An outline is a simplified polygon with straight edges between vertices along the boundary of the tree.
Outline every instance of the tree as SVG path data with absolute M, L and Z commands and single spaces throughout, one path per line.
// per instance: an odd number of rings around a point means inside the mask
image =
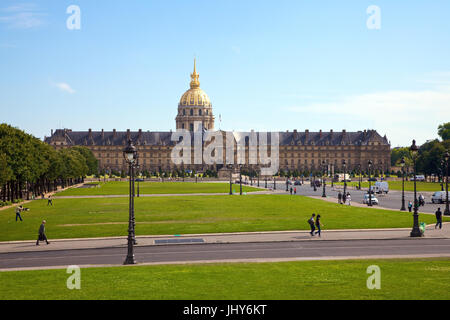
M 443 124 L 438 127 L 438 135 L 445 141 L 450 139 L 450 122 L 448 122 Z

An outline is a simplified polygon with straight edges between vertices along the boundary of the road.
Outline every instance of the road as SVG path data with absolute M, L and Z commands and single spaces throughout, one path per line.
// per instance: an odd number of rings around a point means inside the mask
M 296 259 L 301 258 L 316 259 L 333 258 L 381 257 L 407 256 L 416 257 L 429 255 L 450 256 L 450 239 L 403 239 L 401 240 L 358 240 L 279 242 L 257 243 L 207 244 L 144 246 L 135 248 L 136 260 L 141 263 L 162 263 L 220 261 L 255 259 L 259 261 L 267 261 L 281 259 Z M 48 267 L 76 265 L 82 266 L 89 265 L 121 265 L 125 258 L 127 251 L 125 246 L 110 248 L 74 250 L 8 253 L 0 254 L 0 269 Z
M 387 195 L 374 195 L 379 201 L 379 206 L 382 207 L 395 210 L 400 210 L 401 206 L 402 191 L 390 190 Z M 446 204 L 431 204 L 431 192 L 422 192 L 426 200 L 425 206 L 419 208 L 419 212 L 434 213 L 439 207 L 443 212 Z M 318 188 L 315 193 L 308 181 L 302 186 L 291 186 L 297 188 L 297 194 L 307 196 L 322 196 L 322 187 Z M 352 202 L 362 203 L 364 195 L 368 190 L 358 190 L 351 188 L 346 189 L 351 194 Z M 326 196 L 335 198 L 337 203 L 337 198 L 338 192 L 343 190 L 343 186 L 339 186 L 332 190 L 331 183 L 327 183 L 326 188 Z M 405 206 L 408 207 L 408 201 L 414 202 L 414 192 L 405 192 Z M 277 191 L 286 191 L 286 186 L 285 182 L 277 182 Z M 268 185 L 269 187 L 273 187 L 273 183 Z M 420 193 L 420 190 L 417 194 L 417 197 Z

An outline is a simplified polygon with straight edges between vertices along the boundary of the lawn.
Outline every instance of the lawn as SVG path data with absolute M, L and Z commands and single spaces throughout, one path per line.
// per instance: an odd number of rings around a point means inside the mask
M 439 183 L 425 182 L 416 182 L 417 186 L 416 187 L 418 193 L 423 192 L 430 192 L 441 191 L 441 186 Z M 402 191 L 402 181 L 387 181 L 389 185 L 389 190 L 393 190 Z M 414 191 L 414 181 L 405 181 L 405 191 Z M 347 186 L 355 187 L 359 185 L 359 184 L 356 178 L 351 182 L 347 182 Z M 362 182 L 362 188 L 368 188 L 369 186 L 368 182 Z M 338 183 L 333 183 L 336 185 L 344 185 L 343 181 Z M 371 186 L 375 184 L 375 182 L 371 182 Z M 327 182 L 327 186 L 331 184 L 330 182 Z M 445 189 L 445 184 L 444 187 Z
M 450 259 L 436 259 L 357 260 L 335 261 L 310 261 L 300 262 L 179 265 L 96 268 L 81 269 L 81 290 L 69 290 L 66 286 L 68 275 L 65 270 L 52 270 L 0 272 L 0 300 L 15 299 L 72 299 L 91 299 L 100 300 L 111 299 L 206 300 L 285 300 L 356 299 L 360 300 L 379 299 L 406 299 L 421 300 L 450 299 Z M 366 271 L 370 265 L 379 265 L 381 272 L 381 290 L 369 290 L 366 285 L 369 275 Z
M 230 188 L 228 183 L 212 183 L 176 182 L 141 182 L 139 184 L 140 194 L 179 194 L 202 193 L 229 193 Z M 97 184 L 97 187 L 89 188 L 72 188 L 56 194 L 55 196 L 74 196 L 97 195 L 129 195 L 129 183 L 124 181 L 125 182 L 108 182 L 88 183 L 91 185 Z M 243 192 L 261 191 L 263 189 L 260 189 L 248 186 L 243 186 Z M 233 187 L 234 192 L 239 193 L 241 189 L 239 185 L 234 184 Z M 137 192 L 138 184 L 136 181 L 135 186 L 136 194 Z
M 321 214 L 325 229 L 394 228 L 411 227 L 413 219 L 410 213 L 372 208 L 343 206 L 338 204 L 301 196 L 279 195 L 257 195 L 235 196 L 223 195 L 225 196 L 181 196 L 136 198 L 136 235 L 162 235 L 229 232 L 241 232 L 295 230 L 307 230 L 309 226 L 306 221 L 312 213 Z M 116 236 L 123 236 L 127 235 L 128 211 L 128 198 L 101 198 L 83 199 L 53 199 L 54 207 L 48 206 L 46 200 L 37 200 L 28 204 L 29 211 L 23 214 L 24 222 L 15 222 L 15 212 L 13 208 L 0 211 L 0 223 L 2 227 L 0 241 L 23 240 L 31 240 L 36 238 L 40 223 L 43 219 L 47 220 L 47 234 L 50 239 Z M 435 216 L 424 214 L 420 216 L 420 221 L 430 224 L 435 222 Z M 450 221 L 448 217 L 443 221 Z

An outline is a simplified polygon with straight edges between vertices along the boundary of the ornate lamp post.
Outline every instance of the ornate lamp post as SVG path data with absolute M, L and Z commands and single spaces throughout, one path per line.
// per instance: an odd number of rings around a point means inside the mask
M 322 181 L 323 185 L 323 192 L 322 197 L 326 198 L 326 181 L 325 181 L 327 173 L 327 168 L 325 160 L 324 159 L 322 163 L 323 169 L 323 177 Z
M 417 141 L 413 140 L 413 143 L 410 148 L 413 160 L 414 182 L 414 205 L 413 224 L 413 228 L 410 234 L 411 237 L 421 237 L 422 235 L 419 226 L 418 205 L 417 201 L 416 178 L 416 156 L 418 152 L 418 147 L 416 146 L 416 142 Z
M 359 180 L 358 178 L 359 182 L 359 190 L 361 190 L 362 178 L 361 164 L 358 164 L 359 172 Z
M 256 172 L 257 174 L 257 186 L 260 187 L 260 176 L 261 170 L 259 167 Z
M 368 177 L 369 187 L 368 191 L 369 195 L 369 201 L 368 206 L 372 206 L 371 188 L 371 170 L 372 164 L 373 164 L 371 160 L 369 160 L 368 163 Z
M 129 187 L 129 216 L 128 239 L 128 251 L 126 259 L 124 263 L 126 265 L 132 264 L 136 264 L 134 253 L 134 222 L 133 224 L 134 216 L 134 199 L 133 195 L 134 181 L 134 165 L 137 158 L 137 151 L 131 140 L 129 138 L 127 147 L 123 150 L 123 154 L 125 159 L 129 166 L 129 174 L 130 178 Z
M 239 170 L 240 186 L 240 195 L 241 195 L 243 194 L 242 189 L 242 173 L 241 175 L 242 164 L 239 165 Z
M 346 195 L 347 186 L 346 179 L 346 161 L 345 158 L 342 162 L 342 163 L 344 170 L 344 195 Z
M 289 190 L 289 186 L 288 188 L 289 184 L 289 178 L 287 172 L 288 172 L 288 168 L 286 168 L 286 192 L 290 191 Z
M 400 164 L 402 168 L 402 202 L 401 211 L 406 211 L 405 202 L 404 184 L 405 179 L 404 181 L 405 174 L 404 169 L 405 163 L 405 159 L 406 158 L 402 157 Z
M 233 194 L 232 189 L 232 176 L 233 166 L 234 165 L 230 164 L 229 163 L 228 168 L 230 171 L 229 182 L 230 188 L 229 195 L 232 195 Z
M 450 215 L 449 204 L 448 186 L 448 178 L 449 174 L 448 170 L 449 166 L 449 160 L 450 156 L 448 151 L 446 151 L 445 155 L 444 153 L 444 158 L 446 165 L 446 208 L 444 212 L 444 215 Z

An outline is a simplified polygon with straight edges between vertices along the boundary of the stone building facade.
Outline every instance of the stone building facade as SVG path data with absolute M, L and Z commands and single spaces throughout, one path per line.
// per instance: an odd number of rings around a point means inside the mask
M 339 132 L 327 131 L 312 132 L 308 130 L 279 132 L 279 169 L 303 172 L 309 172 L 321 170 L 325 167 L 334 172 L 342 170 L 344 159 L 347 165 L 347 170 L 361 169 L 366 170 L 370 159 L 373 164 L 373 168 L 382 171 L 390 171 L 390 144 L 386 137 L 382 137 L 374 130 L 363 130 L 355 132 L 348 132 L 344 130 Z M 126 169 L 126 164 L 123 158 L 122 152 L 128 140 L 132 140 L 138 149 L 140 170 L 157 171 L 171 171 L 175 169 L 192 169 L 200 172 L 209 168 L 220 170 L 228 162 L 223 151 L 223 161 L 218 164 L 194 163 L 194 149 L 192 149 L 192 159 L 190 163 L 175 164 L 171 158 L 172 150 L 176 144 L 172 139 L 172 131 L 161 132 L 139 131 L 133 131 L 120 132 L 115 130 L 109 131 L 74 131 L 67 129 L 58 129 L 44 141 L 58 149 L 73 146 L 87 146 L 97 158 L 101 169 L 122 171 Z M 200 123 L 205 130 L 214 130 L 214 116 L 211 102 L 207 94 L 200 87 L 199 78 L 194 61 L 194 71 L 191 75 L 190 89 L 183 94 L 179 103 L 176 119 L 176 129 L 196 132 Z M 258 159 L 250 159 L 248 144 L 245 148 L 246 155 L 245 166 L 257 169 L 262 166 Z M 226 147 L 226 132 L 221 131 L 224 143 L 224 151 Z M 208 143 L 203 143 L 203 148 L 208 147 Z M 236 153 L 233 158 L 236 164 Z M 234 146 L 235 154 L 238 148 Z M 262 134 L 256 133 L 258 137 Z

